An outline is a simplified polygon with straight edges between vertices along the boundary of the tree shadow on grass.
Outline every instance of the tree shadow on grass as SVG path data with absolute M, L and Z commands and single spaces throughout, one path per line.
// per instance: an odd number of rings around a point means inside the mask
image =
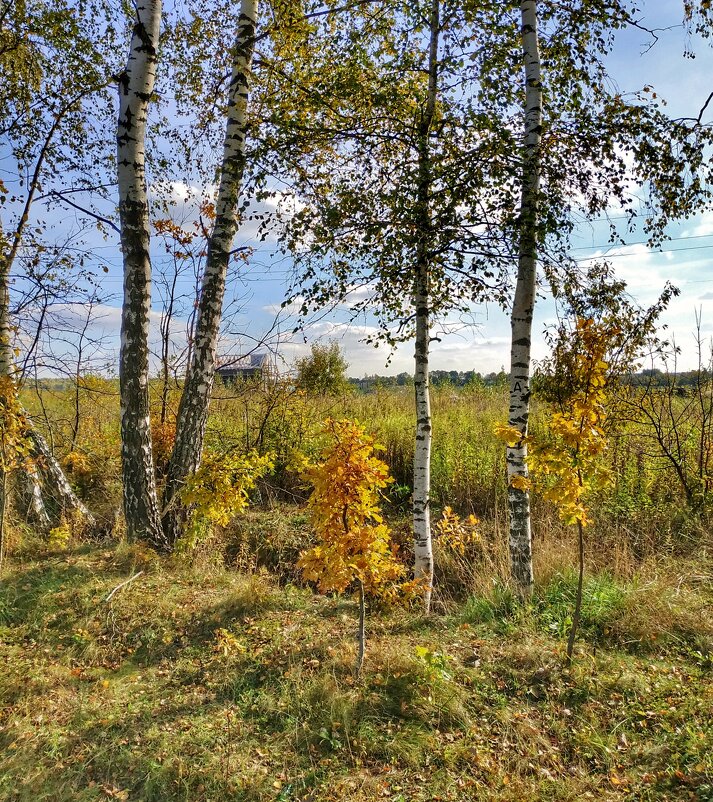
M 62 595 L 67 591 L 80 591 L 97 578 L 96 569 L 84 564 L 70 564 L 63 560 L 49 562 L 18 569 L 5 576 L 0 584 L 0 623 L 9 626 L 20 626 L 35 622 L 41 617 L 63 610 L 70 613 L 62 603 Z

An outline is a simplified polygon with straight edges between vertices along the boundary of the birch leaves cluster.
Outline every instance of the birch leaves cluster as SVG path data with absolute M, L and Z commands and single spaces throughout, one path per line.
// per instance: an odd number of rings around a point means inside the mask
M 205 539 L 213 526 L 226 526 L 234 516 L 248 506 L 250 493 L 260 478 L 274 468 L 274 459 L 272 455 L 260 455 L 255 452 L 244 454 L 235 451 L 225 454 L 212 452 L 205 455 L 199 468 L 189 476 L 181 490 L 179 502 L 191 509 L 190 525 L 181 543 L 188 548 Z
M 380 492 L 392 482 L 387 465 L 374 454 L 378 447 L 360 424 L 350 421 L 329 419 L 325 425 L 325 433 L 329 439 L 318 463 L 305 466 L 301 474 L 312 488 L 309 503 L 310 514 L 318 539 L 318 544 L 301 555 L 298 565 L 306 579 L 316 582 L 320 590 L 343 592 L 356 581 L 368 595 L 387 597 L 393 592 L 393 583 L 403 576 L 404 564 L 396 559 L 390 540 L 390 533 L 380 511 Z
M 531 490 L 534 483 L 542 485 L 542 497 L 555 505 L 563 522 L 569 525 L 580 524 L 585 527 L 591 522 L 589 499 L 593 493 L 606 487 L 611 479 L 601 460 L 607 447 L 606 421 L 608 406 L 607 389 L 610 367 L 606 360 L 618 331 L 614 324 L 587 319 L 578 319 L 572 337 L 572 349 L 566 394 L 561 407 L 550 414 L 546 431 L 537 435 L 528 435 L 527 465 L 530 476 L 512 475 L 509 483 L 524 492 Z M 510 448 L 521 442 L 521 432 L 512 426 L 497 426 L 495 432 Z

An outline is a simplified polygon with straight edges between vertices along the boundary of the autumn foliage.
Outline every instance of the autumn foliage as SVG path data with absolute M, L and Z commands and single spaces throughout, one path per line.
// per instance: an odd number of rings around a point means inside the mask
M 593 491 L 604 487 L 610 482 L 610 475 L 603 464 L 602 457 L 607 448 L 605 425 L 607 414 L 607 377 L 609 365 L 605 359 L 612 335 L 611 327 L 588 318 L 578 320 L 575 335 L 576 349 L 570 381 L 572 392 L 566 408 L 553 413 L 550 422 L 550 441 L 533 446 L 529 459 L 529 467 L 536 476 L 548 477 L 550 482 L 543 495 L 557 505 L 561 519 L 568 524 L 580 523 L 585 527 L 589 522 L 587 500 Z
M 176 428 L 174 422 L 156 422 L 152 421 L 151 428 L 151 436 L 155 470 L 160 478 L 165 476 L 175 440 Z
M 528 437 L 528 469 L 537 482 L 543 485 L 543 497 L 555 504 L 562 520 L 569 525 L 580 523 L 583 527 L 589 523 L 587 499 L 593 491 L 605 487 L 611 479 L 602 459 L 607 447 L 607 436 L 605 431 L 607 395 L 606 390 L 609 367 L 606 356 L 614 332 L 609 324 L 588 318 L 580 318 L 576 325 L 567 379 L 569 391 L 560 409 L 553 412 L 549 420 L 548 431 L 546 438 Z M 517 430 L 501 425 L 496 427 L 496 434 L 509 445 L 518 442 L 521 436 Z M 510 481 L 521 489 L 528 490 L 532 485 L 531 479 L 514 475 Z
M 6 473 L 22 464 L 28 453 L 28 440 L 26 435 L 27 425 L 26 417 L 19 402 L 16 387 L 10 377 L 0 377 L 0 446 L 0 456 L 2 460 L 1 470 Z
M 443 508 L 442 516 L 436 523 L 434 529 L 440 547 L 450 550 L 464 556 L 467 548 L 482 542 L 478 529 L 479 519 L 471 513 L 463 520 L 449 505 Z
M 273 455 L 260 455 L 253 451 L 246 454 L 234 451 L 226 454 L 211 452 L 205 454 L 198 470 L 189 477 L 181 493 L 181 502 L 191 509 L 191 518 L 184 545 L 195 545 L 197 541 L 210 533 L 213 526 L 226 526 L 234 516 L 245 509 L 249 502 L 249 492 L 255 487 L 257 480 L 273 469 Z
M 563 522 L 578 527 L 579 573 L 575 605 L 567 647 L 567 663 L 571 662 L 575 638 L 581 614 L 584 567 L 584 527 L 591 523 L 589 516 L 589 500 L 593 492 L 609 485 L 610 475 L 602 460 L 607 448 L 607 389 L 610 367 L 606 357 L 619 333 L 619 327 L 609 319 L 596 320 L 589 318 L 578 318 L 566 348 L 558 350 L 560 379 L 564 386 L 560 391 L 560 408 L 552 413 L 546 439 L 524 438 L 528 446 L 527 466 L 531 475 L 544 486 L 543 497 L 554 503 Z M 498 426 L 495 433 L 510 445 L 519 441 L 520 433 L 511 427 Z M 528 477 L 516 476 L 511 478 L 511 483 L 523 490 L 529 490 L 533 481 Z
M 303 469 L 303 477 L 313 485 L 309 507 L 318 542 L 314 547 L 301 554 L 298 564 L 305 578 L 316 583 L 321 591 L 344 592 L 353 582 L 361 582 L 366 594 L 386 598 L 395 594 L 396 584 L 404 576 L 404 566 L 396 557 L 390 538 L 390 532 L 381 515 L 379 504 L 379 493 L 392 482 L 387 465 L 373 453 L 380 448 L 358 422 L 330 419 L 324 425 L 330 442 L 322 452 L 320 461 Z
M 3 375 L 0 379 L 0 567 L 2 567 L 5 549 L 5 529 L 7 505 L 7 495 L 8 477 L 12 471 L 22 466 L 29 455 L 29 443 L 26 435 L 27 421 L 18 399 L 16 387 L 11 378 Z

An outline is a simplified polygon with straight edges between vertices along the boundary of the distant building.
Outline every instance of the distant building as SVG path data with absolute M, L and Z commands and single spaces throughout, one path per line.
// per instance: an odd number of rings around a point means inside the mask
M 217 360 L 217 367 L 216 372 L 221 378 L 224 383 L 231 383 L 244 380 L 258 378 L 267 379 L 274 376 L 274 371 L 267 353 L 254 353 L 244 356 L 219 356 Z

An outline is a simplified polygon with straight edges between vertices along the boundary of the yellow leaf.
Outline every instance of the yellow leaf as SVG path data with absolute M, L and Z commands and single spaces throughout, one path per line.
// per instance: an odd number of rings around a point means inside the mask
M 493 429 L 495 436 L 506 443 L 508 447 L 513 447 L 519 444 L 524 439 L 522 433 L 517 429 L 506 424 L 498 423 Z
M 509 485 L 514 488 L 526 492 L 530 490 L 532 486 L 532 482 L 529 478 L 522 475 L 512 475 L 509 480 Z

